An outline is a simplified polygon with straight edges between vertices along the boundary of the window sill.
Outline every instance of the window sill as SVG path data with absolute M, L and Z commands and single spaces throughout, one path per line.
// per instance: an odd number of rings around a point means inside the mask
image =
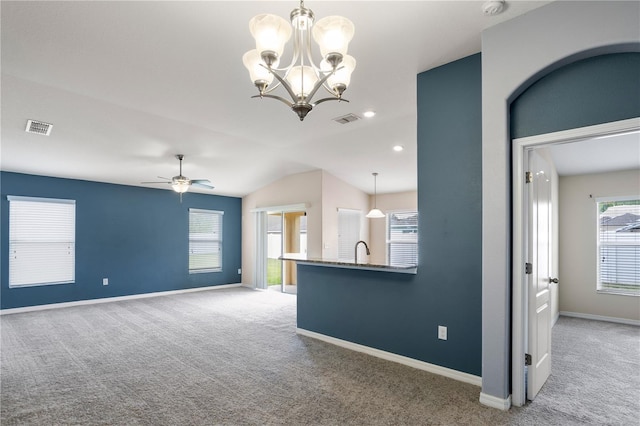
M 196 274 L 207 273 L 218 272 L 222 272 L 222 270 L 221 268 L 217 268 L 215 269 L 209 269 L 193 270 L 189 270 L 189 274 Z
M 9 288 L 24 288 L 28 287 L 47 286 L 57 285 L 68 284 L 75 284 L 75 281 L 63 281 L 61 282 L 55 282 L 39 283 L 21 284 L 15 285 L 17 284 L 9 284 Z
M 640 297 L 640 292 L 628 291 L 612 289 L 600 289 L 596 290 L 598 294 L 616 295 L 623 296 L 627 296 Z

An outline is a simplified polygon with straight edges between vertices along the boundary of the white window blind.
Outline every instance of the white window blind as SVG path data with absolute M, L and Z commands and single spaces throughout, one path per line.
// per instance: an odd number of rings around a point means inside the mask
M 408 265 L 417 265 L 418 257 L 418 215 L 417 211 L 400 211 L 396 212 L 389 212 L 387 222 L 388 263 L 393 266 Z
M 360 210 L 344 209 L 338 209 L 338 260 L 345 261 L 354 261 L 355 245 L 360 239 L 360 223 L 362 214 Z
M 597 291 L 603 292 L 636 295 L 640 295 L 640 200 L 636 198 L 632 199 L 613 199 L 599 198 L 597 203 L 598 207 L 598 278 Z
M 194 273 L 222 271 L 222 234 L 223 212 L 219 211 L 196 209 L 189 209 L 189 272 Z
M 70 283 L 75 282 L 75 200 L 67 200 L 12 196 L 8 196 L 9 204 L 9 286 L 14 287 Z

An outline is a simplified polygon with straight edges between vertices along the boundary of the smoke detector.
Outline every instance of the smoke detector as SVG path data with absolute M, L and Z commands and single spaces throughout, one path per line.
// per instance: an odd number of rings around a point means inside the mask
M 48 136 L 50 135 L 53 126 L 52 124 L 34 120 L 29 119 L 26 126 L 25 131 L 28 133 L 33 133 Z
M 505 8 L 505 0 L 491 0 L 485 2 L 482 7 L 483 13 L 488 16 L 492 16 L 497 15 L 503 12 Z
M 341 124 L 345 124 L 360 120 L 360 117 L 354 114 L 350 113 L 343 116 L 337 117 L 332 120 L 335 121 Z

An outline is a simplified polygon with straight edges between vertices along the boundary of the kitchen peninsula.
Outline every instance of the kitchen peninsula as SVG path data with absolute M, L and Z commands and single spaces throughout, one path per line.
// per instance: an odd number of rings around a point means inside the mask
M 399 318 L 403 318 L 405 314 L 402 300 L 420 289 L 417 278 L 417 265 L 398 266 L 309 258 L 300 255 L 286 253 L 280 259 L 297 262 L 297 333 L 384 358 L 398 360 L 398 355 L 411 356 L 412 352 L 404 340 L 407 335 Z
M 295 254 L 286 254 L 279 258 L 286 261 L 294 261 L 299 265 L 308 265 L 350 269 L 367 270 L 382 272 L 387 272 L 413 274 L 417 274 L 417 265 L 393 265 L 373 263 L 366 263 L 350 261 L 313 258 L 307 258 L 303 256 Z

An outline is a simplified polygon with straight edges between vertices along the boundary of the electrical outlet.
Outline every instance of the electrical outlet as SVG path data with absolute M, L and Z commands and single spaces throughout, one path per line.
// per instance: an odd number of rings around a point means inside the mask
M 102 282 L 103 286 L 107 286 L 109 283 L 109 282 L 108 278 L 103 278 Z
M 241 267 L 240 269 L 239 267 L 237 271 L 237 272 L 239 276 L 242 272 Z
M 447 340 L 447 327 L 445 326 L 438 326 L 438 339 L 443 340 Z

